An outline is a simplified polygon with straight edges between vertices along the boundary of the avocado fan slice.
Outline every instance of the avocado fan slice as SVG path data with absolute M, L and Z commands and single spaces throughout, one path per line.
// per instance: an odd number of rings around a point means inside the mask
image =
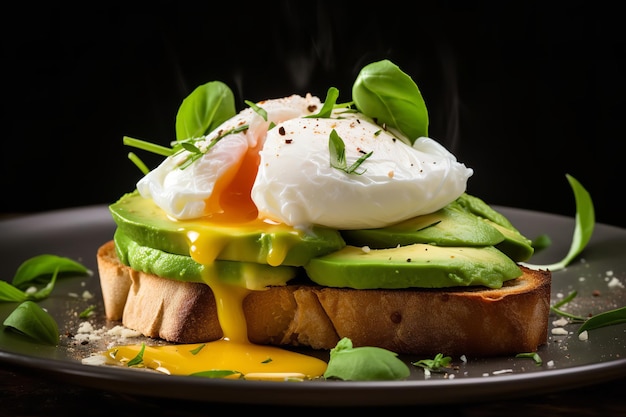
M 349 245 L 336 252 L 313 259 L 304 267 L 310 279 L 320 285 L 331 287 L 344 287 L 358 289 L 439 288 L 451 287 L 484 286 L 491 288 L 500 288 L 503 282 L 520 276 L 522 272 L 518 265 L 509 257 L 494 247 L 445 247 L 420 243 L 387 249 L 374 249 L 362 248 Z

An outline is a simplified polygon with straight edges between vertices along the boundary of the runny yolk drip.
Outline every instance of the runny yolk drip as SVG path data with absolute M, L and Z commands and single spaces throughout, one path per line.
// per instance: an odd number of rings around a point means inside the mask
M 243 300 L 251 290 L 238 286 L 222 282 L 213 272 L 213 260 L 202 257 L 192 251 L 191 255 L 196 261 L 205 265 L 203 276 L 204 280 L 212 289 L 216 302 L 218 318 L 223 331 L 223 338 L 205 343 L 156 346 L 143 346 L 141 365 L 167 374 L 188 375 L 205 372 L 228 371 L 223 377 L 262 380 L 311 379 L 323 375 L 327 366 L 326 362 L 310 356 L 271 346 L 263 346 L 250 343 L 248 339 L 246 321 L 243 309 Z M 140 354 L 142 346 L 136 345 L 113 347 L 107 351 L 109 357 L 123 363 L 128 363 Z
M 141 353 L 140 365 L 168 374 L 188 375 L 216 371 L 225 371 L 219 377 L 264 380 L 310 379 L 322 376 L 328 366 L 323 360 L 276 347 L 257 345 L 249 342 L 242 300 L 252 291 L 244 287 L 223 282 L 214 271 L 214 261 L 228 238 L 224 236 L 209 236 L 201 231 L 188 230 L 191 258 L 204 266 L 203 279 L 211 288 L 215 298 L 218 318 L 223 332 L 222 339 L 198 344 L 183 344 L 159 346 L 145 346 L 133 345 L 113 347 L 107 351 L 109 357 L 121 363 L 130 363 Z M 217 195 L 208 203 L 215 207 L 215 198 L 219 198 L 219 205 L 222 211 L 208 217 L 207 222 L 236 226 L 242 223 L 253 224 L 266 230 L 275 226 L 257 219 L 258 212 L 250 197 L 250 190 L 255 177 L 258 164 L 258 150 L 251 150 L 229 184 L 216 184 Z M 287 242 L 277 238 L 267 256 L 269 265 L 280 265 L 289 249 Z

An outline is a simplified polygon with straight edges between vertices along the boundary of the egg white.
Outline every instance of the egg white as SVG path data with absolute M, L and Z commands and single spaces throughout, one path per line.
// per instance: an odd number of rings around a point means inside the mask
M 466 189 L 467 180 L 474 172 L 458 161 L 455 156 L 433 139 L 425 137 L 419 138 L 412 147 L 394 137 L 363 115 L 350 114 L 338 119 L 300 118 L 287 120 L 269 131 L 260 154 L 261 161 L 256 179 L 252 189 L 252 198 L 261 216 L 301 228 L 307 228 L 314 224 L 339 229 L 355 229 L 383 227 L 418 215 L 432 213 L 458 198 Z M 351 165 L 366 153 L 373 152 L 352 174 L 330 166 L 329 137 L 333 128 L 344 142 L 347 165 Z

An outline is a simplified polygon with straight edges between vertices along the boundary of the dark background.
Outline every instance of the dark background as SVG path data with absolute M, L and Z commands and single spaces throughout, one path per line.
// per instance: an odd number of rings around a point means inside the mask
M 593 196 L 597 221 L 626 227 L 620 204 L 624 191 L 622 156 L 626 102 L 626 36 L 622 14 L 597 2 L 570 1 L 539 6 L 531 2 L 511 3 L 448 2 L 432 3 L 385 1 L 359 6 L 359 2 L 323 1 L 279 1 L 223 3 L 158 1 L 137 5 L 67 6 L 50 3 L 34 6 L 24 2 L 2 15 L 2 115 L 1 212 L 31 212 L 113 202 L 134 187 L 141 173 L 125 156 L 131 149 L 121 144 L 124 134 L 167 145 L 174 137 L 174 120 L 180 101 L 199 85 L 212 80 L 222 80 L 234 90 L 239 111 L 245 99 L 254 101 L 310 92 L 324 98 L 328 86 L 338 87 L 341 101 L 349 101 L 352 83 L 363 65 L 387 57 L 413 77 L 423 93 L 430 113 L 430 135 L 454 152 L 459 160 L 475 170 L 467 191 L 490 203 L 574 216 L 574 197 L 564 174 L 574 175 Z M 149 154 L 140 155 L 152 168 L 161 160 Z

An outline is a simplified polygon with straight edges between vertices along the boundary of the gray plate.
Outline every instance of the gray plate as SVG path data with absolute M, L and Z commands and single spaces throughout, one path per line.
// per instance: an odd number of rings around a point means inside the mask
M 570 334 L 561 336 L 550 335 L 547 343 L 538 350 L 544 364 L 538 366 L 530 359 L 508 357 L 463 361 L 453 358 L 458 368 L 446 375 L 434 374 L 428 379 L 420 368 L 412 367 L 412 374 L 407 381 L 381 382 L 316 381 L 287 383 L 210 379 L 165 375 L 122 368 L 82 365 L 80 359 L 104 348 L 109 341 L 105 339 L 82 345 L 70 337 L 63 337 L 59 347 L 48 347 L 28 342 L 13 332 L 0 330 L 0 364 L 28 371 L 36 370 L 40 375 L 98 389 L 139 395 L 212 402 L 312 406 L 442 404 L 526 396 L 588 385 L 621 377 L 626 373 L 626 325 L 622 324 L 592 330 L 588 341 L 580 341 L 576 334 L 577 325 L 572 324 L 565 327 Z M 52 296 L 41 303 L 57 320 L 62 334 L 76 334 L 80 320 L 76 315 L 91 304 L 95 304 L 99 313 L 91 322 L 95 328 L 112 328 L 116 323 L 107 323 L 102 316 L 103 309 L 95 258 L 97 247 L 112 237 L 115 227 L 106 206 L 94 206 L 38 214 L 0 222 L 0 276 L 9 282 L 20 263 L 33 256 L 45 253 L 55 254 L 79 260 L 95 272 L 91 277 L 67 277 L 58 281 Z M 608 282 L 613 276 L 626 284 L 626 230 L 597 223 L 592 239 L 584 253 L 566 269 L 553 273 L 552 300 L 576 290 L 578 295 L 567 311 L 580 315 L 594 314 L 626 305 L 626 289 L 619 287 L 609 287 Z M 553 244 L 548 250 L 535 254 L 530 263 L 545 264 L 560 260 L 568 252 L 574 228 L 574 218 L 550 214 L 495 206 L 530 238 L 543 233 L 549 234 Z M 1 321 L 16 307 L 16 303 L 0 303 Z M 79 296 L 86 290 L 95 295 L 94 299 L 86 300 Z M 422 358 L 406 357 L 409 362 Z

